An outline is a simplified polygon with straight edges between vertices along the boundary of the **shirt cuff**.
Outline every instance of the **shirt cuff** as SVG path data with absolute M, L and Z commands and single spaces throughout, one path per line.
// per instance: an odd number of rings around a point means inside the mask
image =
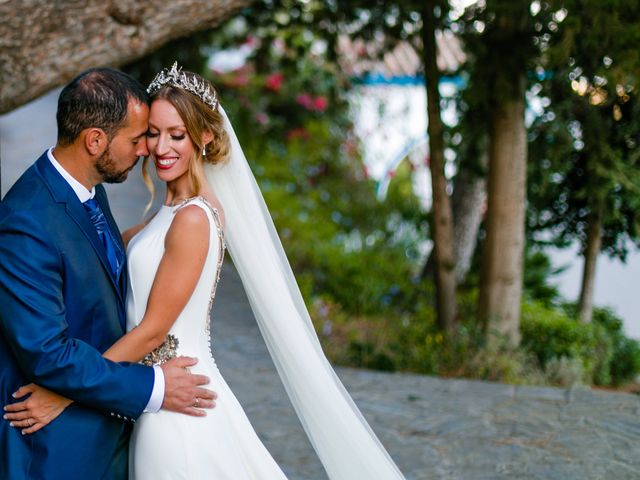
M 164 374 L 162 370 L 158 365 L 153 365 L 154 373 L 154 382 L 152 392 L 150 398 L 146 407 L 144 410 L 145 413 L 154 413 L 158 412 L 161 408 L 163 402 L 165 390 L 165 383 Z

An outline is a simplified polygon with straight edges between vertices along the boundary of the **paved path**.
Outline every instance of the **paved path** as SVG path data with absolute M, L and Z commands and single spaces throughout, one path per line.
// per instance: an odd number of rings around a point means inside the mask
M 523 387 L 464 380 L 448 380 L 418 375 L 381 373 L 340 368 L 338 373 L 366 417 L 406 476 L 411 479 L 627 479 L 640 478 L 640 399 L 634 395 L 596 392 L 584 388 L 570 389 Z M 306 439 L 272 365 L 245 298 L 240 281 L 232 266 L 226 264 L 213 312 L 213 343 L 220 368 L 270 450 L 292 479 L 327 479 Z
M 566 390 L 553 388 L 518 387 L 465 380 L 446 380 L 424 376 L 380 373 L 338 368 L 338 373 L 364 414 L 408 479 L 555 479 L 562 480 L 629 479 L 640 478 L 640 399 L 634 395 L 593 392 L 587 389 Z M 213 345 L 220 368 L 246 410 L 260 436 L 291 479 L 326 479 L 325 475 L 289 403 L 258 332 L 238 277 L 230 263 L 225 265 L 213 313 Z M 6 191 L 19 175 L 55 138 L 55 95 L 51 95 L 5 116 L 0 116 L 0 153 L 2 160 L 2 192 Z M 132 179 L 123 185 L 109 188 L 112 207 L 121 227 L 131 226 L 140 219 L 147 194 L 139 180 Z

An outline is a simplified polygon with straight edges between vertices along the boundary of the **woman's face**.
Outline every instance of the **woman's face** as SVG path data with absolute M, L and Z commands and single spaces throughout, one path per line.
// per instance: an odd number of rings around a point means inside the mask
M 155 165 L 158 177 L 166 183 L 186 176 L 191 159 L 194 153 L 194 146 L 182 119 L 175 108 L 169 101 L 162 99 L 152 101 L 149 117 L 149 128 L 147 136 L 147 146 Z

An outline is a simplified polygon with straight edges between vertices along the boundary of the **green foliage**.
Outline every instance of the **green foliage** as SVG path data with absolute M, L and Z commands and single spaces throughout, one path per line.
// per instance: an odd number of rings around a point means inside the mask
M 521 99 L 523 86 L 522 82 L 526 73 L 534 64 L 540 52 L 536 38 L 547 32 L 536 29 L 535 20 L 530 12 L 529 2 L 506 0 L 498 0 L 491 2 L 478 2 L 467 9 L 456 27 L 462 31 L 467 51 L 471 58 L 469 66 L 470 85 L 473 90 L 469 102 L 487 113 L 494 106 L 513 98 Z M 542 14 L 548 14 L 545 8 Z
M 627 337 L 624 333 L 622 321 L 610 309 L 604 308 L 594 308 L 593 322 L 601 326 L 607 333 L 611 339 L 612 349 L 613 350 L 610 365 L 609 383 L 613 385 L 622 385 L 636 379 L 640 374 L 640 342 Z M 600 384 L 609 384 L 603 382 Z
M 458 298 L 460 326 L 454 334 L 445 337 L 436 326 L 434 288 L 429 282 L 415 283 L 421 244 L 428 235 L 426 219 L 411 191 L 408 170 L 400 167 L 383 204 L 376 201 L 373 182 L 364 174 L 345 99 L 351 82 L 337 65 L 334 46 L 341 31 L 370 41 L 385 32 L 384 48 L 404 39 L 412 42 L 420 36 L 422 4 L 418 2 L 332 2 L 291 0 L 286 2 L 256 2 L 235 20 L 216 30 L 176 42 L 128 68 L 144 81 L 177 58 L 187 68 L 209 75 L 217 86 L 268 205 L 329 359 L 344 365 L 521 383 L 568 385 L 577 382 L 619 385 L 634 379 L 640 372 L 640 345 L 623 334 L 621 321 L 609 311 L 596 309 L 592 325 L 577 324 L 572 306 L 559 307 L 560 297 L 549 281 L 554 272 L 545 254 L 531 248 L 526 254 L 521 348 L 514 350 L 500 344 L 487 347 L 476 316 L 479 277 L 472 272 Z M 447 133 L 448 144 L 456 153 L 460 166 L 484 176 L 486 168 L 478 161 L 486 150 L 491 106 L 497 95 L 507 94 L 514 85 L 508 72 L 493 82 L 495 71 L 528 71 L 531 90 L 551 103 L 530 130 L 531 150 L 529 193 L 529 233 L 551 227 L 557 246 L 581 238 L 592 197 L 607 198 L 608 222 L 605 226 L 605 247 L 615 254 L 622 253 L 625 238 L 637 238 L 638 222 L 637 121 L 638 105 L 635 90 L 615 88 L 629 56 L 614 58 L 615 75 L 607 75 L 601 52 L 592 67 L 587 55 L 557 62 L 561 50 L 552 41 L 559 30 L 569 52 L 589 52 L 584 46 L 574 46 L 589 34 L 568 23 L 579 36 L 571 39 L 555 16 L 559 8 L 554 2 L 541 4 L 541 11 L 530 16 L 519 6 L 506 1 L 475 5 L 459 19 L 448 18 L 446 4 L 439 5 L 439 19 L 463 34 L 468 60 L 461 75 L 469 81 L 456 100 L 462 118 L 456 130 Z M 223 76 L 206 70 L 205 61 L 209 51 L 236 45 L 249 39 L 257 47 L 247 66 Z M 596 107 L 590 103 L 591 95 L 577 96 L 570 85 L 579 66 L 592 83 L 604 72 L 608 102 Z M 509 52 L 494 47 L 505 43 L 496 24 L 515 7 L 523 24 L 510 26 Z M 577 148 L 574 119 L 584 126 L 586 148 Z
M 544 376 L 547 382 L 553 385 L 565 386 L 569 386 L 582 383 L 585 376 L 583 363 L 580 358 L 572 357 L 562 356 L 560 357 L 554 357 L 549 360 L 545 366 L 544 371 Z
M 640 112 L 637 94 L 640 64 L 634 43 L 640 30 L 640 16 L 636 7 L 621 4 L 614 8 L 606 2 L 588 2 L 588 8 L 580 2 L 564 1 L 566 20 L 557 23 L 556 32 L 546 44 L 546 54 L 540 68 L 546 71 L 546 75 L 532 85 L 532 91 L 542 99 L 544 111 L 530 127 L 529 211 L 528 225 L 532 232 L 544 231 L 543 240 L 562 247 L 576 241 L 585 247 L 589 225 L 597 221 L 602 223 L 602 250 L 612 256 L 624 260 L 630 244 L 640 245 L 640 219 L 637 212 L 640 207 L 640 155 L 637 148 Z M 600 19 L 594 25 L 592 18 Z
M 523 305 L 522 335 L 522 348 L 534 354 L 541 369 L 547 371 L 557 369 L 560 359 L 565 358 L 573 362 L 572 368 L 579 363 L 582 374 L 581 382 L 601 385 L 621 385 L 635 379 L 640 373 L 640 343 L 625 336 L 622 327 L 622 321 L 607 309 L 594 309 L 594 321 L 589 324 L 580 323 L 576 318 L 576 306 L 572 304 L 564 305 L 562 309 L 545 307 L 540 302 L 530 302 Z
M 522 346 L 533 353 L 542 367 L 554 357 L 568 357 L 589 358 L 595 349 L 595 342 L 592 329 L 590 325 L 577 322 L 561 311 L 552 311 L 537 302 L 523 304 L 521 329 L 522 337 Z
M 343 91 L 348 81 L 324 53 L 314 53 L 315 37 L 297 24 L 277 30 L 263 24 L 263 30 L 248 27 L 257 19 L 251 18 L 243 28 L 234 25 L 231 37 L 240 37 L 248 33 L 265 35 L 257 42 L 260 46 L 248 66 L 239 71 L 216 77 L 227 112 L 232 121 L 272 215 L 290 261 L 309 303 L 316 295 L 329 299 L 350 314 L 373 314 L 406 301 L 400 293 L 411 294 L 414 264 L 418 255 L 417 240 L 424 236 L 418 200 L 404 187 L 409 184 L 408 172 L 400 172 L 384 204 L 375 198 L 375 184 L 364 174 Z
M 482 331 L 473 319 L 478 290 L 471 290 L 459 297 L 462 315 L 467 318 L 453 336 L 446 337 L 438 330 L 432 305 L 434 291 L 430 286 L 420 296 L 427 301 L 420 301 L 413 313 L 400 313 L 389 309 L 383 314 L 355 316 L 346 312 L 337 304 L 325 298 L 317 298 L 311 306 L 311 311 L 325 351 L 330 359 L 339 364 L 392 371 L 407 371 L 444 376 L 463 377 L 511 383 L 568 386 L 576 383 L 609 386 L 624 385 L 640 374 L 640 347 L 637 341 L 627 338 L 621 330 L 621 321 L 608 309 L 596 309 L 593 324 L 583 324 L 574 319 L 575 305 L 549 306 L 537 301 L 523 302 L 522 343 L 518 349 L 508 348 L 508 343 L 486 346 Z
M 623 335 L 616 335 L 613 340 L 614 344 L 614 354 L 611 363 L 611 373 L 610 371 L 611 382 L 614 386 L 623 385 L 629 382 L 636 380 L 640 372 L 640 343 L 636 340 L 627 337 Z
M 554 276 L 558 274 L 561 270 L 557 269 L 552 266 L 550 258 L 543 251 L 527 248 L 525 254 L 525 266 L 524 271 L 523 286 L 525 294 L 529 299 L 540 302 L 548 307 L 553 305 L 560 299 L 560 295 L 556 286 L 550 283 Z
M 328 296 L 352 314 L 374 313 L 385 307 L 399 302 L 399 291 L 408 292 L 416 250 L 415 245 L 416 230 L 412 223 L 404 218 L 404 212 L 417 212 L 417 206 L 407 206 L 417 201 L 412 195 L 395 197 L 395 201 L 381 203 L 376 200 L 373 182 L 364 179 L 360 173 L 359 163 L 345 156 L 343 146 L 349 131 L 335 128 L 328 120 L 317 118 L 307 120 L 301 128 L 305 133 L 303 138 L 282 139 L 272 134 L 260 136 L 246 135 L 256 130 L 254 126 L 239 129 L 247 157 L 251 159 L 256 176 L 294 270 L 308 281 L 307 299 L 314 295 Z M 250 124 L 251 119 L 246 117 L 244 125 Z
M 394 7 L 378 2 L 358 7 L 294 1 L 286 3 L 258 3 L 244 13 L 244 27 L 217 43 L 219 47 L 253 34 L 260 40 L 249 68 L 216 79 L 271 212 L 329 357 L 338 363 L 354 366 L 525 383 L 566 385 L 577 382 L 608 384 L 627 381 L 637 372 L 637 343 L 614 335 L 597 320 L 591 325 L 578 324 L 571 313 L 557 306 L 561 299 L 548 281 L 554 272 L 546 256 L 535 250 L 527 251 L 525 277 L 526 299 L 523 306 L 523 345 L 516 351 L 501 345 L 485 346 L 483 331 L 476 322 L 477 280 L 471 275 L 470 289 L 459 293 L 461 327 L 451 337 L 442 336 L 435 323 L 433 285 L 414 283 L 419 241 L 427 237 L 426 223 L 408 187 L 408 171 L 399 170 L 384 205 L 375 201 L 373 185 L 363 174 L 343 97 L 350 84 L 336 65 L 333 47 L 339 31 L 359 17 L 362 21 L 351 28 L 363 38 L 372 38 L 383 26 L 391 10 L 397 10 L 395 27 L 388 30 L 394 40 L 414 37 L 419 31 L 419 7 L 408 2 Z M 508 70 L 535 72 L 540 53 L 549 48 L 547 36 L 558 30 L 552 6 L 544 4 L 540 13 L 520 19 L 525 23 L 512 26 L 508 53 L 491 48 L 492 42 L 504 43 L 496 29 L 496 14 L 505 15 L 508 1 L 467 13 L 457 23 L 467 36 L 469 88 L 461 94 L 459 104 L 464 117 L 457 131 L 450 136 L 450 148 L 457 149 L 462 163 L 484 175 L 484 167 L 472 163 L 486 147 L 487 130 L 492 96 L 513 86 L 509 74 L 490 85 L 496 65 L 509 61 Z M 556 163 L 538 156 L 534 147 L 533 166 L 541 177 L 534 175 L 531 189 L 557 185 Z M 558 132 L 558 163 L 572 150 L 574 140 L 562 122 L 552 122 L 550 116 L 543 119 Z M 326 98 L 326 108 L 313 110 L 308 99 Z M 560 189 L 547 191 L 554 193 L 558 205 L 566 200 Z M 482 42 L 470 41 L 484 36 L 479 21 L 488 33 Z M 536 74 L 528 78 L 533 84 L 541 80 Z M 324 42 L 329 46 L 323 50 L 316 47 Z

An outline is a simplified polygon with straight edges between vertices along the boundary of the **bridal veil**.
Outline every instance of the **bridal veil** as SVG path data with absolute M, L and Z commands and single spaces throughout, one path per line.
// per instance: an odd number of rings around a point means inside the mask
M 323 353 L 303 299 L 266 205 L 229 120 L 223 109 L 219 105 L 231 143 L 230 159 L 222 164 L 205 166 L 206 176 L 226 215 L 225 237 L 228 249 L 241 279 L 259 327 L 281 379 L 300 420 L 330 479 L 335 480 L 349 480 L 372 479 L 387 480 L 404 478 L 352 400 Z

